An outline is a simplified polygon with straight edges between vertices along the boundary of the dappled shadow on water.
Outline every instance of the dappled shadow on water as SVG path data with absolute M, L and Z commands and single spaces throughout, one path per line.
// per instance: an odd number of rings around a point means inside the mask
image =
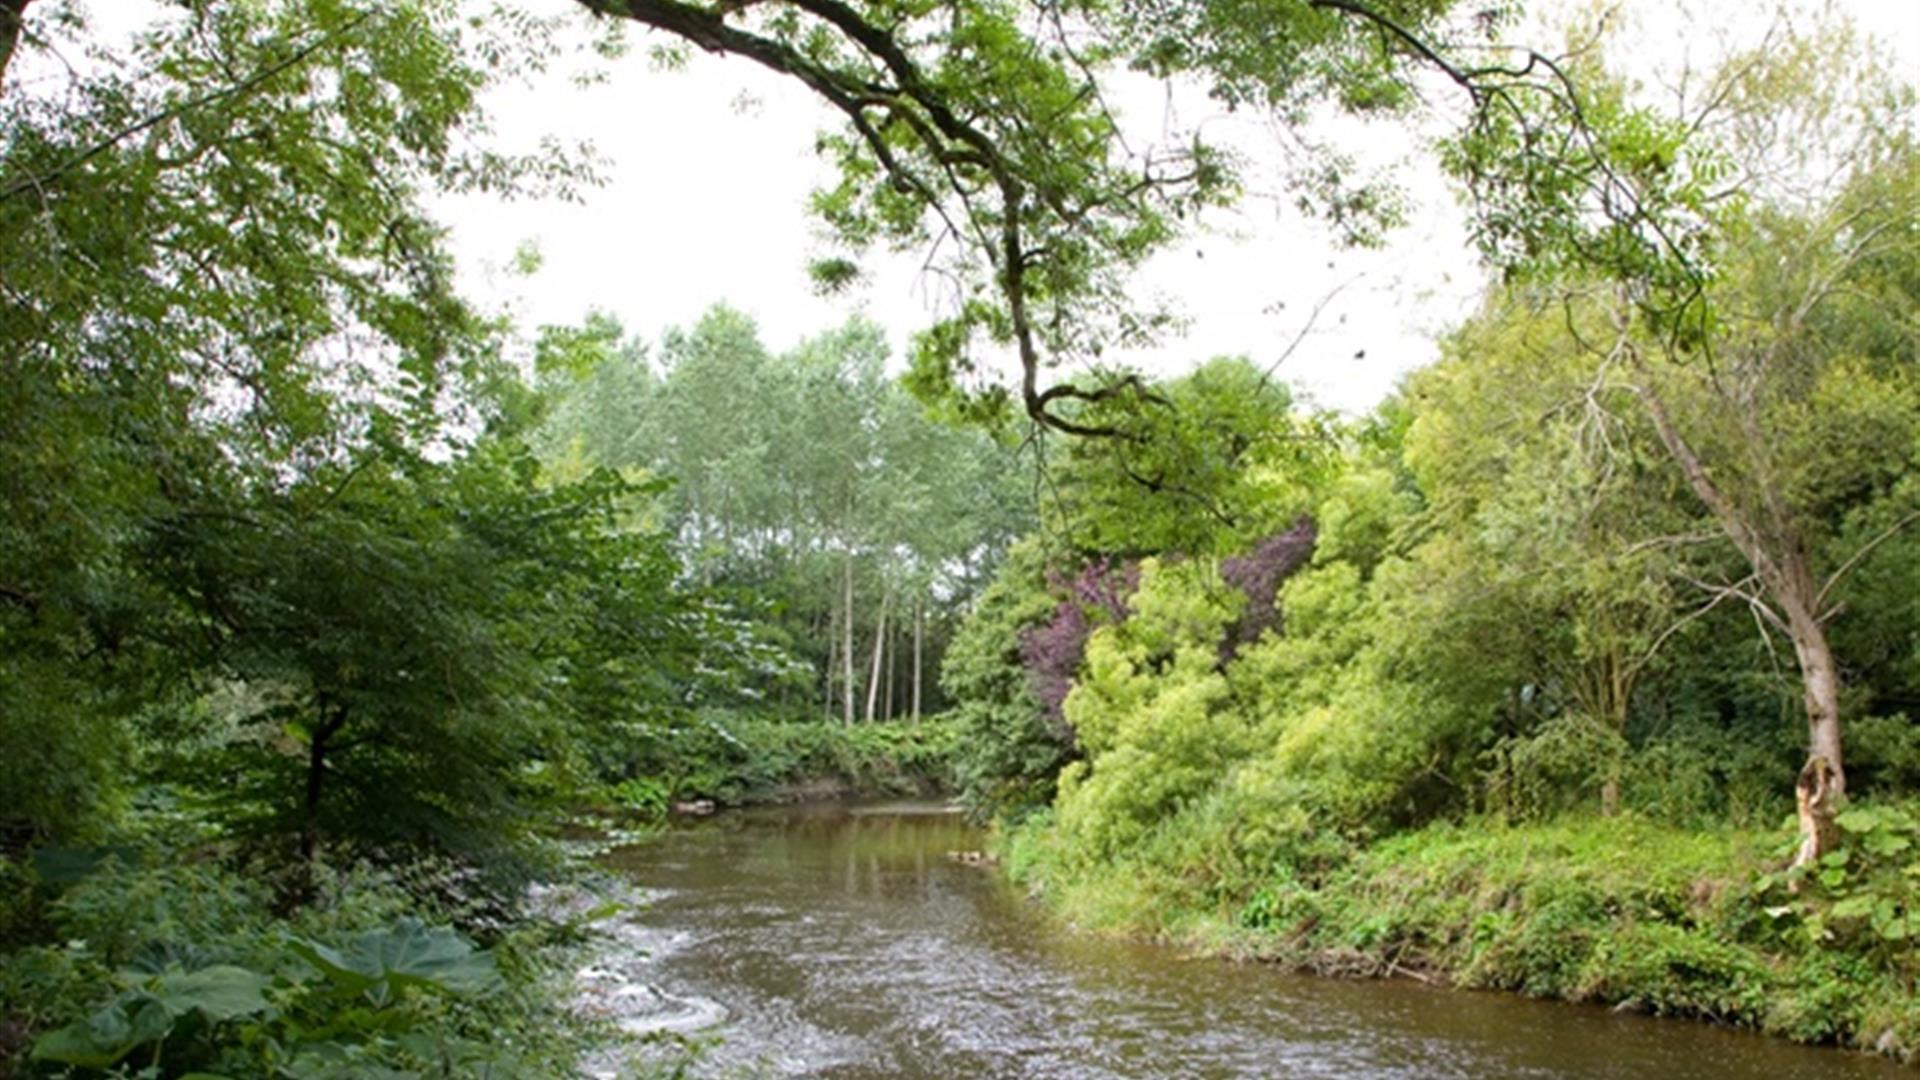
M 1866 1056 L 1800 1047 L 1735 1031 L 1497 995 L 1432 989 L 1410 982 L 1352 982 L 1292 975 L 1269 967 L 1183 957 L 1170 951 L 1062 930 L 990 870 L 959 864 L 948 853 L 979 848 L 982 838 L 957 816 L 931 806 L 818 806 L 722 815 L 611 855 L 610 864 L 656 894 L 639 918 L 634 950 L 646 984 L 675 1000 L 711 1002 L 725 1010 L 721 1044 L 706 1063 L 717 1076 L 737 1071 L 844 1078 L 1058 1077 L 1079 1080 L 1146 1077 L 1583 1078 L 1842 1078 L 1911 1075 Z

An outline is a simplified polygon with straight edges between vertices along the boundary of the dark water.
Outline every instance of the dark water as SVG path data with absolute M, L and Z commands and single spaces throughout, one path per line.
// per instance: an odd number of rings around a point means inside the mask
M 980 847 L 980 836 L 954 816 L 917 807 L 817 807 L 729 815 L 675 829 L 660 839 L 615 854 L 614 863 L 657 897 L 641 916 L 645 980 L 667 1000 L 724 1007 L 713 1071 L 842 1078 L 1110 1077 L 1621 1078 L 1848 1078 L 1916 1075 L 1865 1055 L 1800 1047 L 1735 1031 L 1490 994 L 1432 989 L 1406 981 L 1347 981 L 1292 975 L 1264 966 L 1185 958 L 1172 951 L 1077 934 L 1058 927 L 994 872 L 956 863 L 945 853 Z

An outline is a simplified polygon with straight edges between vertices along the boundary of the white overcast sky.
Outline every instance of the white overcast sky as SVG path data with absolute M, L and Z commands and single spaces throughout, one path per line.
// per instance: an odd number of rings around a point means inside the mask
M 655 71 L 645 57 L 648 35 L 635 33 L 633 55 L 613 63 L 603 84 L 580 89 L 559 70 L 534 85 L 502 85 L 489 102 L 503 148 L 530 149 L 544 136 L 591 140 L 605 161 L 606 186 L 588 191 L 584 204 L 461 197 L 439 203 L 468 293 L 531 329 L 605 310 L 648 341 L 722 300 L 756 317 L 766 344 L 779 350 L 861 311 L 887 328 L 896 348 L 940 314 L 910 258 L 876 262 L 853 293 L 824 299 L 812 293 L 805 267 L 821 249 L 805 210 L 807 194 L 826 173 L 812 151 L 815 132 L 834 126 L 834 116 L 802 89 L 747 62 L 696 55 L 683 71 Z M 1372 407 L 1408 371 L 1436 357 L 1435 337 L 1473 308 L 1482 281 L 1455 206 L 1410 133 L 1390 125 L 1359 132 L 1349 143 L 1374 164 L 1392 164 L 1417 199 L 1410 224 L 1380 250 L 1343 250 L 1279 198 L 1251 198 L 1237 212 L 1215 218 L 1211 232 L 1149 264 L 1142 276 L 1143 292 L 1171 296 L 1191 323 L 1186 335 L 1131 361 L 1158 373 L 1175 373 L 1211 356 L 1240 353 L 1265 366 L 1278 361 L 1318 302 L 1337 293 L 1279 371 L 1318 403 L 1354 412 Z M 1731 0 L 1695 0 L 1691 18 L 1672 0 L 1621 0 L 1639 62 L 1705 62 L 1725 49 L 1715 38 L 1750 45 L 1766 30 L 1772 6 Z M 1251 191 L 1276 191 L 1276 179 L 1257 159 L 1276 160 L 1276 141 L 1254 118 L 1222 116 L 1203 99 L 1175 104 L 1151 90 L 1119 99 L 1123 123 L 1135 137 L 1202 125 L 1257 160 L 1245 179 Z M 1920 83 L 1920 0 L 1839 0 L 1861 29 L 1887 44 L 1910 79 Z M 163 8 L 157 4 L 95 1 L 89 5 L 102 31 L 126 30 Z M 530 277 L 506 272 L 517 249 L 530 243 L 542 254 L 542 267 Z M 1545 13 L 1574 10 L 1574 0 L 1542 0 Z
M 634 35 L 634 55 L 617 63 L 606 83 L 585 90 L 559 84 L 501 90 L 492 104 L 500 134 L 508 144 L 526 145 L 541 135 L 590 138 L 608 160 L 608 183 L 579 205 L 458 199 L 444 208 L 469 290 L 512 311 L 525 326 L 576 320 L 602 309 L 648 340 L 723 300 L 754 316 L 769 347 L 784 348 L 859 311 L 886 326 L 897 349 L 938 314 L 912 259 L 878 263 L 853 293 L 823 299 L 812 292 L 804 267 L 820 248 L 805 210 L 807 193 L 825 174 L 812 149 L 814 134 L 835 119 L 803 90 L 744 61 L 698 56 L 681 72 L 652 71 L 644 55 L 645 35 Z M 1253 199 L 1192 244 L 1159 258 L 1144 274 L 1145 289 L 1171 295 L 1192 324 L 1185 336 L 1133 361 L 1159 372 L 1175 372 L 1213 355 L 1244 354 L 1265 366 L 1279 359 L 1319 300 L 1340 291 L 1279 371 L 1320 404 L 1360 412 L 1388 393 L 1404 373 L 1436 357 L 1435 336 L 1472 309 L 1481 281 L 1456 208 L 1405 130 L 1362 133 L 1360 148 L 1377 162 L 1403 161 L 1401 175 L 1421 200 L 1409 225 L 1382 250 L 1345 251 L 1279 199 Z M 1714 31 L 1758 35 L 1768 22 L 1748 3 L 1709 4 L 1693 23 L 1676 23 L 1673 4 L 1631 0 L 1624 7 L 1647 39 L 1702 60 Z M 1910 0 L 1857 0 L 1844 5 L 1863 29 L 1890 42 L 1910 71 L 1920 55 L 1920 4 Z M 1203 99 L 1172 119 L 1178 128 L 1204 121 L 1255 155 L 1272 143 L 1253 120 L 1214 116 Z M 1150 135 L 1161 129 L 1171 105 L 1152 95 L 1122 103 L 1123 122 Z M 544 264 L 530 279 L 503 272 L 517 246 L 537 245 Z M 1256 165 L 1249 188 L 1275 187 Z

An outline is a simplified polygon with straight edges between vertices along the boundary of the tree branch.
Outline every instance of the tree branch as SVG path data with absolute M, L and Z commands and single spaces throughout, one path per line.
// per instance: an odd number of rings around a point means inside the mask
M 24 10 L 34 0 L 0 0 L 0 92 L 4 92 L 4 82 L 6 73 L 24 31 Z
M 242 97 L 279 75 L 304 63 L 314 55 L 345 37 L 372 16 L 372 11 L 360 14 L 279 62 L 269 65 L 241 82 L 203 93 L 149 115 L 102 138 L 74 156 L 43 173 L 22 178 L 0 190 L 0 202 L 28 191 L 40 190 L 50 181 L 76 168 L 134 135 L 226 99 Z M 16 0 L 0 0 L 0 4 L 11 3 Z M 24 5 L 29 0 L 17 0 Z
M 1824 608 L 1829 594 L 1880 545 L 1920 519 L 1920 510 L 1913 510 L 1876 535 L 1861 547 L 1830 575 L 1817 594 L 1813 607 L 1818 613 Z M 1816 615 L 1823 622 L 1837 613 L 1837 609 Z

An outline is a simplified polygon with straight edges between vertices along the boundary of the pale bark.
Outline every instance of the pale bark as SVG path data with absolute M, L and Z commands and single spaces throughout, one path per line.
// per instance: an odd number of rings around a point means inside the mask
M 853 725 L 855 714 L 855 675 L 853 621 L 853 560 L 850 552 L 843 561 L 843 575 L 841 645 L 843 671 L 843 722 L 848 728 Z
M 1819 606 L 1824 590 L 1816 586 L 1803 545 L 1780 510 L 1779 492 L 1762 493 L 1777 519 L 1764 529 L 1747 517 L 1721 489 L 1684 435 L 1679 431 L 1660 396 L 1648 387 L 1637 392 L 1663 444 L 1681 468 L 1685 479 L 1747 561 L 1771 605 L 1750 596 L 1757 610 L 1792 640 L 1801 677 L 1804 707 L 1809 725 L 1809 756 L 1797 784 L 1802 843 L 1793 864 L 1809 864 L 1831 849 L 1838 833 L 1833 819 L 1846 786 L 1839 714 L 1840 678 Z
M 839 659 L 838 628 L 830 605 L 826 622 L 825 631 L 829 645 L 829 653 L 822 682 L 823 703 L 823 717 L 830 721 L 834 712 L 834 700 L 835 672 Z
M 889 611 L 890 595 L 884 593 L 874 633 L 874 645 L 869 675 L 864 717 L 866 723 L 874 723 L 881 677 L 881 667 L 884 657 L 884 649 Z
M 911 716 L 914 722 L 918 723 L 922 712 L 922 687 L 924 624 L 924 610 L 921 598 L 916 596 L 914 614 Z
M 881 695 L 881 719 L 891 722 L 896 712 L 896 670 L 899 665 L 899 650 L 896 643 L 890 641 L 886 656 L 884 683 Z M 890 635 L 895 638 L 899 637 L 897 625 L 890 628 Z

